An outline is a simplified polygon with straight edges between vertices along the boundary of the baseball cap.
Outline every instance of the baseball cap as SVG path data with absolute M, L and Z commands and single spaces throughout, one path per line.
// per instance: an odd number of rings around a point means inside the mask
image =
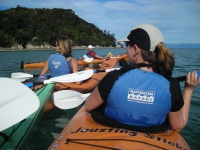
M 91 45 L 89 45 L 88 48 L 90 49 L 95 48 Z
M 156 46 L 159 42 L 164 42 L 164 38 L 162 34 L 158 28 L 150 24 L 142 24 L 136 27 L 131 30 L 129 35 L 125 38 L 117 41 L 121 42 L 127 42 L 129 41 L 134 44 L 137 44 L 141 49 L 149 51 L 154 51 Z

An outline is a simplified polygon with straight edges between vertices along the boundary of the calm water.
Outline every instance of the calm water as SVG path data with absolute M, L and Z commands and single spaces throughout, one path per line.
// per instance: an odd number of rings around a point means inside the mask
M 28 147 L 29 150 L 42 150 L 47 149 L 61 131 L 78 110 L 76 109 L 67 110 L 53 109 L 55 110 L 45 113 L 34 133 Z M 53 50 L 37 50 L 35 51 L 16 51 L 0 52 L 0 77 L 10 77 L 11 73 L 16 72 L 24 72 L 32 74 L 38 74 L 42 69 L 38 69 L 32 70 L 33 69 L 20 70 L 20 61 L 29 62 L 37 62 L 46 60 L 51 53 L 56 52 Z M 200 148 L 200 112 L 199 114 L 200 106 L 200 86 L 198 86 L 193 93 L 193 95 L 191 103 L 189 121 L 187 125 L 181 133 L 184 137 L 190 146 L 192 150 L 196 150 Z M 174 77 L 185 75 L 188 71 L 195 70 L 200 71 L 200 49 L 172 49 L 175 55 L 176 61 L 176 65 L 173 74 Z M 125 49 L 98 49 L 100 50 L 95 50 L 99 55 L 104 56 L 109 52 L 113 52 L 113 55 L 123 53 L 125 53 Z M 73 50 L 73 56 L 77 58 L 81 58 L 88 50 Z M 180 84 L 183 89 L 184 82 Z

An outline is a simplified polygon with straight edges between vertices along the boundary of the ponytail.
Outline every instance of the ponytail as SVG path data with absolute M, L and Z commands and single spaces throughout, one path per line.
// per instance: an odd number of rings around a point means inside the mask
M 144 60 L 148 62 L 153 65 L 154 72 L 155 72 L 162 75 L 167 78 L 170 78 L 172 76 L 172 72 L 174 67 L 175 62 L 174 61 L 174 57 L 172 52 L 166 47 L 165 47 L 164 43 L 160 42 L 161 43 L 158 43 L 154 51 L 153 52 L 144 50 L 142 50 L 141 54 Z

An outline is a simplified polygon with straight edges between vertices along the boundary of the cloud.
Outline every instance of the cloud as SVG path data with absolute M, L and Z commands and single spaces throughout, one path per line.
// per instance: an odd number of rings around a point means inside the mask
M 32 8 L 55 8 L 72 9 L 76 15 L 90 23 L 96 25 L 99 29 L 109 31 L 115 35 L 116 39 L 120 39 L 127 36 L 130 31 L 133 27 L 142 23 L 149 23 L 154 25 L 158 27 L 164 35 L 166 43 L 195 43 L 200 42 L 200 20 L 198 16 L 200 13 L 200 0 L 167 0 L 151 0 L 153 1 L 145 0 L 81 0 L 41 0 L 4 0 L 0 0 L 0 9 L 5 10 L 3 9 L 14 8 L 18 5 L 25 7 Z

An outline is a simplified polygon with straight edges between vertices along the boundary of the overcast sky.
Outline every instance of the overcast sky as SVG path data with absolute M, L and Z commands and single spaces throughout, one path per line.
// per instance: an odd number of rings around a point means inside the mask
M 18 5 L 29 8 L 55 8 L 72 9 L 76 15 L 90 23 L 95 25 L 102 30 L 110 31 L 111 34 L 115 34 L 115 38 L 118 40 L 127 36 L 132 28 L 140 24 L 147 23 L 157 26 L 161 31 L 164 35 L 165 43 L 200 43 L 200 0 L 0 0 L 0 10 L 6 10 L 4 9 L 14 8 Z

